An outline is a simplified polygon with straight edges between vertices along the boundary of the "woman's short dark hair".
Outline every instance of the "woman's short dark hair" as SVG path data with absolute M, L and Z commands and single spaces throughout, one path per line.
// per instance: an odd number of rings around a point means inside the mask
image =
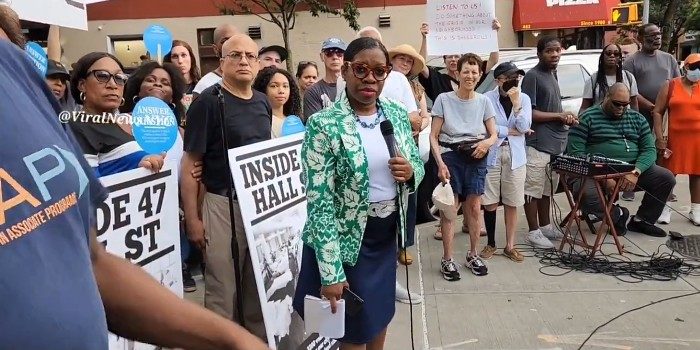
M 472 53 L 468 53 L 461 56 L 457 63 L 457 67 L 458 71 L 462 70 L 463 65 L 467 64 L 470 65 L 477 65 L 479 70 L 479 72 L 483 74 L 483 60 L 477 55 Z
M 90 67 L 97 61 L 103 58 L 110 58 L 117 63 L 121 70 L 123 71 L 124 67 L 117 57 L 111 54 L 104 52 L 91 52 L 81 57 L 74 65 L 70 81 L 70 90 L 74 100 L 81 104 L 84 102 L 80 97 L 80 91 L 78 88 L 80 80 L 87 78 Z
M 124 113 L 128 113 L 132 112 L 138 99 L 138 97 L 143 82 L 154 70 L 159 68 L 163 69 L 169 74 L 171 82 L 172 94 L 173 101 L 170 105 L 175 115 L 179 125 L 185 114 L 185 109 L 181 101 L 183 97 L 186 88 L 186 84 L 183 76 L 178 67 L 171 63 L 164 63 L 162 65 L 155 61 L 151 61 L 142 65 L 135 71 L 131 74 L 126 84 L 124 91 L 124 97 L 125 101 L 124 105 L 120 107 L 120 112 Z
M 298 63 L 298 64 L 296 72 L 296 76 L 297 78 L 301 78 L 304 70 L 310 66 L 314 67 L 317 71 L 318 73 L 318 67 L 316 63 L 311 61 L 302 61 Z
M 173 48 L 179 46 L 186 48 L 190 57 L 191 62 L 191 66 L 189 74 L 191 74 L 192 84 L 197 84 L 201 78 L 201 73 L 198 67 L 196 58 L 193 51 L 191 47 L 187 42 L 180 40 L 173 40 L 172 45 Z M 166 62 L 172 62 L 171 56 L 172 52 L 172 48 L 171 51 L 165 57 L 163 61 Z
M 274 66 L 270 66 L 265 68 L 259 72 L 253 84 L 254 89 L 265 94 L 267 93 L 267 87 L 274 75 L 278 73 L 283 75 L 288 79 L 290 88 L 290 93 L 288 101 L 284 104 L 283 109 L 285 116 L 294 115 L 300 116 L 301 112 L 301 102 L 300 91 L 298 86 L 290 73 L 284 69 L 280 69 Z
M 544 36 L 538 40 L 537 47 L 537 53 L 539 54 L 543 53 L 548 44 L 555 42 L 556 42 L 561 44 L 561 40 L 558 38 L 554 36 L 546 35 L 548 36 Z
M 386 59 L 386 62 L 389 63 L 390 61 L 388 52 L 385 46 L 379 41 L 373 38 L 367 37 L 362 37 L 354 40 L 348 45 L 346 50 L 344 53 L 344 61 L 348 62 L 352 61 L 357 54 L 362 51 L 372 49 L 380 49 L 383 53 Z

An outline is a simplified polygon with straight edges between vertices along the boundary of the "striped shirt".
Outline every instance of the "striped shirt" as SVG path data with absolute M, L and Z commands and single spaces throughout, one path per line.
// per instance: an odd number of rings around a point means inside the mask
M 95 172 L 96 176 L 100 177 L 114 174 L 138 168 L 141 160 L 148 154 L 142 150 L 134 139 L 134 137 L 125 131 L 118 124 L 101 124 L 76 121 L 69 124 L 77 140 L 81 147 L 86 159 Z
M 599 155 L 635 164 L 638 169 L 643 172 L 652 166 L 656 160 L 656 154 L 655 141 L 646 119 L 638 112 L 630 109 L 626 110 L 622 118 L 615 119 L 605 114 L 600 104 L 589 109 L 579 116 L 579 124 L 571 128 L 568 137 L 567 155 L 584 155 L 588 154 Z

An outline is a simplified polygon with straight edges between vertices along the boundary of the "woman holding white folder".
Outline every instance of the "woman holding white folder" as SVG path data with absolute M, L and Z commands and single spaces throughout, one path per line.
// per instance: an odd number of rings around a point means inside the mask
M 343 77 L 347 84 L 346 89 L 332 106 L 311 116 L 307 124 L 307 130 L 302 150 L 302 161 L 306 174 L 308 218 L 303 234 L 304 246 L 301 269 L 293 307 L 304 317 L 304 298 L 308 295 L 329 299 L 334 313 L 337 300 L 342 299 L 346 288 L 363 300 L 361 309 L 352 315 L 346 311 L 344 337 L 340 339 L 342 349 L 383 349 L 387 327 L 395 312 L 395 294 L 397 238 L 405 240 L 406 199 L 409 191 L 418 185 L 423 175 L 423 167 L 413 140 L 406 109 L 398 103 L 379 97 L 390 69 L 388 50 L 378 41 L 371 38 L 358 38 L 350 44 L 344 54 Z M 380 129 L 380 123 L 388 119 L 393 125 L 397 155 L 391 159 Z

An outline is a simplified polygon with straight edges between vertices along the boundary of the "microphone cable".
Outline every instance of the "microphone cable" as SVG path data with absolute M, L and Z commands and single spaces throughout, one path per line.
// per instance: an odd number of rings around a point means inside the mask
M 405 269 L 406 285 L 406 289 L 409 303 L 410 327 L 411 349 L 415 350 L 414 329 L 413 303 L 411 295 L 409 281 L 409 271 L 408 264 L 404 264 Z M 400 245 L 400 249 L 403 249 L 405 255 L 407 253 L 406 248 L 406 242 L 404 238 Z M 404 191 L 409 192 L 408 187 L 404 184 L 398 184 Z M 399 211 L 404 209 L 400 206 Z M 414 237 L 415 235 L 415 226 L 414 228 Z M 404 227 L 404 231 L 406 231 L 406 227 Z M 406 203 L 407 208 L 409 203 Z M 409 195 L 410 198 L 410 192 Z
M 415 350 L 414 329 L 414 324 L 413 307 L 411 294 L 410 290 L 409 279 L 409 269 L 407 263 L 403 266 L 405 267 L 406 285 L 407 295 L 408 295 L 410 320 L 410 328 L 411 346 L 411 350 Z

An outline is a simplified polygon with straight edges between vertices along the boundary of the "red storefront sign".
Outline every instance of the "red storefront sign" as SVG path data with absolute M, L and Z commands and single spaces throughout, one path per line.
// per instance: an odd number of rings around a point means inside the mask
M 555 29 L 600 26 L 606 26 L 611 25 L 611 16 L 612 8 L 620 5 L 620 0 L 515 0 L 513 12 L 513 26 L 515 31 L 532 30 Z

